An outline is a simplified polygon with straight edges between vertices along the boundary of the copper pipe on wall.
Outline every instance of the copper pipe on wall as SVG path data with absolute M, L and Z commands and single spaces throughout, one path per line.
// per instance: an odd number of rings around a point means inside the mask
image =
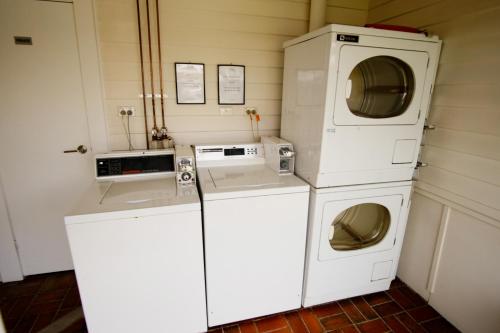
M 150 69 L 151 92 L 152 96 L 152 105 L 153 119 L 152 140 L 158 140 L 162 139 L 158 136 L 159 132 L 156 122 L 156 109 L 155 104 L 154 81 L 153 68 L 152 53 L 151 30 L 149 3 L 149 0 L 146 0 L 147 20 L 148 42 L 149 51 Z
M 140 6 L 139 0 L 136 0 L 137 11 L 138 27 L 139 38 L 140 58 L 141 77 L 142 89 L 142 94 L 143 106 L 145 126 L 146 144 L 146 148 L 149 149 L 149 141 L 148 130 L 147 117 L 146 100 L 145 85 L 143 57 L 142 40 L 142 29 L 141 25 Z
M 163 77 L 162 63 L 161 46 L 160 28 L 159 7 L 159 0 L 156 0 L 156 12 L 157 34 L 158 49 L 159 63 L 159 78 L 160 82 L 161 104 L 162 126 L 160 132 L 163 140 L 168 138 L 166 125 L 165 124 L 165 117 L 164 100 Z

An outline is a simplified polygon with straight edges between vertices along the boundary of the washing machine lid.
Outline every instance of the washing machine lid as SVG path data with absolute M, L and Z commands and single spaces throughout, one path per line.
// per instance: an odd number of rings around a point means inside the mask
M 81 199 L 75 208 L 65 218 L 65 224 L 94 222 L 112 219 L 130 218 L 132 217 L 179 213 L 189 211 L 200 211 L 201 207 L 198 193 L 195 186 L 179 187 L 176 184 L 175 177 L 170 176 L 164 178 L 135 181 L 109 182 L 102 183 L 98 182 L 94 183 L 91 187 Z
M 302 192 L 309 192 L 309 185 L 294 175 L 280 175 L 266 165 L 251 165 L 225 166 L 198 168 L 198 175 L 201 189 L 204 200 L 212 200 L 242 197 Z

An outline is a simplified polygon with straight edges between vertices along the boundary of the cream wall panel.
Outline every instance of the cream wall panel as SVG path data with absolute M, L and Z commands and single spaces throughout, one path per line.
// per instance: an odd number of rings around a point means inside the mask
M 352 25 L 363 26 L 367 20 L 369 0 L 357 0 L 353 1 L 345 0 L 330 0 L 327 2 L 326 15 L 326 22 L 331 23 Z
M 370 11 L 377 7 L 381 6 L 387 3 L 394 1 L 395 0 L 370 0 L 369 3 L 369 7 Z M 371 23 L 373 23 L 372 21 Z
M 209 115 L 219 115 L 220 113 L 219 107 L 230 108 L 232 115 L 246 115 L 245 110 L 246 106 L 242 105 L 218 106 L 217 99 L 208 99 L 205 105 L 184 105 L 177 107 L 174 93 L 173 98 L 166 99 L 165 104 L 165 111 L 167 116 L 192 116 L 196 115 L 200 116 Z M 247 100 L 247 105 L 258 109 L 262 117 L 269 115 L 280 115 L 281 111 L 281 100 Z M 117 116 L 117 111 L 120 106 L 137 105 L 136 112 L 136 116 L 143 116 L 143 108 L 142 99 L 135 98 L 137 99 L 108 99 L 107 103 L 108 117 Z M 148 111 L 148 115 L 150 116 L 151 104 L 149 96 L 148 99 L 147 107 Z
M 332 7 L 328 6 L 326 14 L 326 21 L 329 23 L 352 25 L 363 26 L 366 22 L 367 14 L 367 10 L 362 10 L 339 7 Z
M 194 11 L 202 10 L 235 14 L 244 14 L 246 15 L 285 18 L 299 20 L 309 20 L 309 4 L 307 3 L 277 0 L 240 0 L 236 1 L 232 0 L 185 0 L 181 1 L 177 0 L 167 0 L 162 2 L 166 9 L 184 9 Z
M 450 215 L 442 251 L 440 255 L 440 264 L 437 272 L 433 294 L 430 299 L 430 304 L 451 321 L 463 332 L 498 332 L 500 325 L 500 303 L 499 299 L 500 281 L 500 262 L 496 256 L 500 251 L 500 227 L 484 223 L 466 214 L 453 210 Z
M 368 9 L 369 1 L 367 0 L 328 0 L 327 2 L 327 6 L 332 7 L 340 7 L 353 9 L 357 9 L 367 11 Z
M 411 206 L 411 210 L 409 215 L 397 275 L 414 289 L 418 293 L 426 299 L 429 297 L 428 282 L 434 255 L 434 248 L 438 235 L 443 209 L 443 205 L 420 194 L 414 193 L 412 197 Z
M 108 62 L 103 64 L 103 72 L 108 81 L 137 81 L 137 78 L 140 78 L 140 63 L 124 62 Z M 266 67 L 246 66 L 246 83 L 263 83 L 282 84 L 283 70 L 281 67 Z M 205 76 L 207 81 L 217 81 L 217 65 L 213 64 L 205 64 Z M 163 63 L 163 70 L 165 77 L 174 78 L 174 63 Z M 145 66 L 145 70 L 149 73 L 149 66 Z M 153 64 L 157 69 L 157 63 Z
M 137 81 L 105 81 L 105 92 L 109 99 L 121 99 L 129 97 L 127 96 L 138 97 L 141 93 L 141 82 Z M 281 84 L 257 83 L 246 83 L 246 98 L 250 100 L 254 99 L 257 100 L 261 99 L 266 100 L 280 100 L 281 98 L 282 89 Z M 215 96 L 215 100 L 217 97 L 217 82 L 206 81 L 205 86 L 206 96 Z M 175 82 L 168 81 L 163 85 L 166 92 L 172 92 L 168 95 L 175 99 Z M 157 89 L 155 93 L 159 93 L 159 89 Z
M 453 173 L 447 170 L 432 166 L 429 166 L 420 170 L 420 178 L 425 179 L 425 183 L 429 183 L 436 187 L 445 189 L 460 196 L 476 201 L 494 210 L 498 213 L 500 212 L 500 201 L 497 199 L 500 198 L 500 191 L 499 187 L 488 183 L 482 182 L 476 179 Z
M 165 117 L 169 126 L 169 131 L 177 133 L 188 132 L 205 131 L 208 127 L 212 132 L 223 131 L 249 131 L 251 128 L 249 117 L 241 115 L 235 116 L 229 116 L 225 117 L 224 122 L 220 121 L 219 116 L 177 116 Z M 280 124 L 280 116 L 264 116 L 259 124 L 259 130 L 274 130 Z M 112 118 L 109 125 L 111 135 L 119 135 L 123 133 L 123 125 L 126 121 L 117 116 Z M 131 133 L 136 134 L 143 133 L 144 127 L 144 117 L 131 117 L 130 124 Z M 148 117 L 148 122 L 152 124 L 152 117 Z M 160 120 L 158 116 L 157 121 Z M 254 128 L 256 126 L 254 121 Z
M 424 8 L 430 5 L 440 2 L 442 0 L 422 0 L 418 1 L 391 1 L 370 10 L 368 20 L 371 23 L 376 23 L 380 22 L 389 18 L 400 16 L 404 13 L 409 13 L 419 9 Z
M 458 16 L 493 7 L 498 5 L 498 0 L 478 0 L 474 1 L 466 0 L 442 0 L 434 4 L 417 10 L 404 13 L 400 15 L 380 20 L 381 23 L 399 25 L 404 25 L 422 28 L 426 28 L 432 25 L 452 20 Z M 407 4 L 412 2 L 407 1 Z
M 500 94 L 497 94 L 498 90 L 498 86 L 489 84 L 473 85 L 468 84 L 466 85 L 455 84 L 451 85 L 436 85 L 434 92 L 433 105 L 460 106 L 486 107 L 500 102 Z
M 283 67 L 283 53 L 281 49 L 272 51 L 249 50 L 235 49 L 224 49 L 208 47 L 203 47 L 181 45 L 162 48 L 162 60 L 167 63 L 180 62 L 185 61 L 198 62 L 204 60 L 206 64 L 220 64 L 222 59 L 226 63 L 237 63 L 234 61 L 239 61 L 250 66 L 273 67 Z M 101 45 L 102 61 L 105 63 L 110 62 L 135 62 L 139 63 L 139 51 L 138 44 L 126 43 L 109 43 L 103 42 Z
M 438 106 L 434 106 L 432 111 L 430 114 L 429 122 L 435 125 L 439 128 L 451 129 L 457 131 L 461 131 L 472 132 L 480 134 L 493 135 L 500 136 L 500 113 L 497 108 L 491 106 L 482 108 L 478 107 Z
M 204 131 L 202 132 L 185 132 L 179 133 L 175 132 L 169 133 L 176 138 L 175 139 L 177 144 L 183 144 L 187 145 L 194 144 L 208 144 L 231 143 L 244 143 L 256 141 L 257 137 L 253 136 L 252 131 Z M 110 135 L 110 141 L 115 150 L 128 150 L 128 143 L 125 135 Z M 134 149 L 139 149 L 145 146 L 145 138 L 144 134 L 132 134 L 131 139 Z M 261 136 L 272 136 L 279 135 L 279 130 L 263 130 L 259 132 Z
M 429 146 L 424 150 L 422 160 L 432 166 L 475 179 L 479 181 L 498 186 L 500 186 L 500 161 L 490 159 L 476 156 L 465 153 L 461 153 L 444 149 L 439 147 Z
M 282 45 L 284 41 L 307 32 L 309 12 L 309 0 L 286 1 L 278 0 L 216 0 L 212 1 L 194 0 L 184 1 L 160 0 L 160 10 L 165 101 L 168 130 L 177 142 L 189 143 L 190 136 L 193 140 L 207 139 L 212 142 L 253 140 L 248 118 L 244 112 L 245 106 L 230 106 L 230 115 L 221 116 L 217 101 L 217 64 L 241 64 L 246 66 L 246 106 L 257 108 L 262 117 L 260 126 L 263 131 L 279 132 L 279 117 L 281 109 L 283 53 Z M 96 7 L 109 131 L 112 149 L 126 149 L 128 145 L 121 120 L 117 113 L 118 106 L 131 106 L 136 107 L 136 116 L 131 118 L 132 140 L 135 148 L 145 148 L 145 139 L 140 135 L 145 133 L 142 100 L 136 6 L 135 0 L 96 0 Z M 205 77 L 206 105 L 176 105 L 174 62 L 200 62 L 205 64 Z M 153 56 L 155 94 L 159 94 L 157 46 L 154 39 Z M 150 94 L 149 65 L 145 64 L 146 94 Z M 151 100 L 147 99 L 148 128 L 152 127 Z M 143 41 L 143 50 L 148 61 L 147 43 Z M 156 101 L 158 118 L 161 110 L 159 97 Z M 146 38 L 146 24 L 143 16 L 143 38 Z M 353 5 L 359 7 L 362 1 L 357 0 Z M 145 9 L 145 1 L 141 1 L 143 13 Z M 155 14 L 151 19 L 155 24 Z M 156 36 L 154 27 L 151 33 Z
M 500 160 L 500 137 L 492 135 L 488 135 L 462 131 L 451 130 L 440 128 L 437 129 L 426 134 L 425 142 L 426 146 L 434 146 L 441 147 L 446 149 L 495 160 Z M 425 146 L 423 150 L 425 151 Z
M 480 85 L 497 85 L 500 74 L 500 60 L 491 58 L 484 61 L 472 61 L 461 63 L 450 63 L 445 62 L 441 63 L 440 66 L 436 82 L 437 85 L 449 85 L 453 84 L 482 86 Z M 445 61 L 449 59 L 442 59 Z
M 307 21 L 299 20 L 291 20 L 286 18 L 264 17 L 239 14 L 227 15 L 227 13 L 215 12 L 212 11 L 173 9 L 168 8 L 168 12 L 162 12 L 160 17 L 163 29 L 175 29 L 188 26 L 194 28 L 204 29 L 208 27 L 215 30 L 224 31 L 234 31 L 293 36 L 300 34 L 307 29 Z M 131 41 L 133 36 L 137 36 L 136 22 L 128 19 L 134 16 L 136 10 L 135 3 L 126 2 L 120 3 L 113 1 L 106 2 L 100 2 L 98 7 L 99 21 L 104 30 L 117 32 L 121 38 Z M 121 31 L 126 30 L 131 31 L 131 36 L 128 36 Z M 116 19 L 112 22 L 106 18 L 113 15 Z M 115 35 L 107 33 L 107 37 L 111 37 Z M 164 20 L 166 16 L 170 19 L 168 21 Z M 132 41 L 136 42 L 137 38 Z

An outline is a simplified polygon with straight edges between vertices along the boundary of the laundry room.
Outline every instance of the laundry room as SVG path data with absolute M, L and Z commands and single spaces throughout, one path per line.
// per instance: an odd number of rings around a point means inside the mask
M 496 0 L 79 0 L 0 0 L 0 230 L 0 332 L 85 333 L 177 333 L 466 332 L 500 332 L 500 227 L 500 42 L 500 1 Z

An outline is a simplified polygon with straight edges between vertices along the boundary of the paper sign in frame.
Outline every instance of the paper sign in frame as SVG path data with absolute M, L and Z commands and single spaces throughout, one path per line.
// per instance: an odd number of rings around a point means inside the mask
M 203 63 L 191 63 L 179 62 L 175 62 L 174 65 L 175 80 L 176 88 L 176 103 L 178 104 L 195 105 L 202 104 L 206 104 L 206 98 L 205 77 L 205 64 Z M 179 91 L 179 82 L 178 65 L 190 65 L 201 66 L 202 68 L 203 95 L 203 99 L 195 102 L 188 102 L 180 100 Z
M 246 84 L 246 69 L 244 65 L 222 64 L 218 64 L 217 67 L 217 79 L 218 85 L 217 83 L 218 93 L 218 104 L 221 105 L 243 105 L 245 104 L 246 94 L 245 88 Z M 220 72 L 221 68 L 225 68 L 223 67 L 234 67 L 241 68 L 243 69 L 242 74 L 243 78 L 242 87 L 241 86 L 242 92 L 241 101 L 235 102 L 224 102 L 223 99 L 224 96 L 221 96 L 222 92 L 221 87 Z

